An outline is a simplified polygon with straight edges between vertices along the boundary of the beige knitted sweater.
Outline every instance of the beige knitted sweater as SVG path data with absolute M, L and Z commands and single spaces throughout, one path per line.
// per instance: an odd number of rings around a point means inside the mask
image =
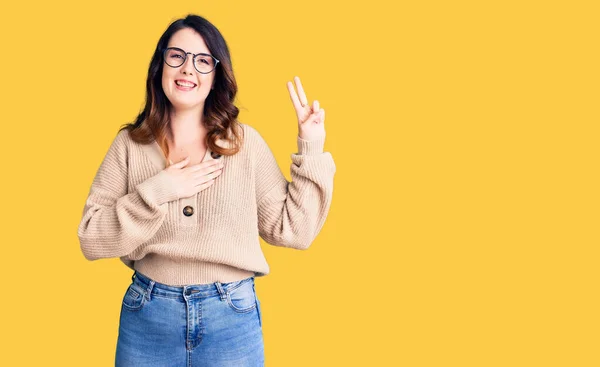
M 179 198 L 177 189 L 166 172 L 166 158 L 156 141 L 145 146 L 131 140 L 126 130 L 120 131 L 111 144 L 93 180 L 78 229 L 81 250 L 87 260 L 119 257 L 123 263 L 158 282 L 170 285 L 183 285 L 235 281 L 251 276 L 263 276 L 269 273 L 269 267 L 260 246 L 259 236 L 272 245 L 301 249 L 307 249 L 323 227 L 332 200 L 333 180 L 336 169 L 331 153 L 323 151 L 324 140 L 306 141 L 297 136 L 298 152 L 291 155 L 291 182 L 287 181 L 266 142 L 256 130 L 248 125 L 240 123 L 244 133 L 244 142 L 240 151 L 232 156 L 213 156 L 209 148 L 203 160 L 224 159 L 224 169 L 213 185 L 191 197 Z

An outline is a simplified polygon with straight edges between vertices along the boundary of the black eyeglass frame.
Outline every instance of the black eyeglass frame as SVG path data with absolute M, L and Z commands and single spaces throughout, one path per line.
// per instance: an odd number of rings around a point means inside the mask
M 214 71 L 219 63 L 221 61 L 212 55 L 206 53 L 202 53 L 194 54 L 177 47 L 169 47 L 162 50 L 163 58 L 166 65 L 173 68 L 177 68 L 183 66 L 187 60 L 188 55 L 192 55 L 192 59 L 195 70 L 202 74 L 208 74 Z M 203 72 L 199 70 L 196 65 L 195 58 L 200 55 L 205 56 L 211 57 L 215 62 L 213 69 L 207 72 Z M 183 62 L 178 66 L 173 66 L 168 63 L 167 60 L 166 54 L 168 50 L 174 50 L 181 51 L 185 56 Z

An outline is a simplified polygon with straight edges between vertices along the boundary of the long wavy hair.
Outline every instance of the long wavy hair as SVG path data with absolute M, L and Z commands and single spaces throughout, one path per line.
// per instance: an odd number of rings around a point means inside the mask
M 206 19 L 197 15 L 189 14 L 185 18 L 179 19 L 170 24 L 159 40 L 150 63 L 148 73 L 146 85 L 146 100 L 144 109 L 139 114 L 134 122 L 123 125 L 119 130 L 128 129 L 132 140 L 139 143 L 148 144 L 156 140 L 167 158 L 169 151 L 166 139 L 167 128 L 170 121 L 170 113 L 173 107 L 162 89 L 162 75 L 164 64 L 162 50 L 166 48 L 172 35 L 181 29 L 190 28 L 202 36 L 211 54 L 221 61 L 214 70 L 215 74 L 214 87 L 206 97 L 203 113 L 203 122 L 208 131 L 205 142 L 210 150 L 221 155 L 233 155 L 239 151 L 242 143 L 242 130 L 237 120 L 239 110 L 234 104 L 234 100 L 237 93 L 237 85 L 234 75 L 229 50 L 225 40 L 218 29 Z M 216 144 L 217 139 L 223 139 L 229 142 L 228 147 L 221 147 Z

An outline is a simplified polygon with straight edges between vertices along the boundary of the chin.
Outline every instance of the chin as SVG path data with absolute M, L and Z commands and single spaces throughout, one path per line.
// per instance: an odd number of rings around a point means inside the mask
M 203 100 L 201 101 L 197 101 L 193 103 L 191 103 L 188 101 L 175 101 L 175 103 L 171 102 L 171 103 L 175 109 L 185 110 L 197 108 L 204 105 L 204 101 Z

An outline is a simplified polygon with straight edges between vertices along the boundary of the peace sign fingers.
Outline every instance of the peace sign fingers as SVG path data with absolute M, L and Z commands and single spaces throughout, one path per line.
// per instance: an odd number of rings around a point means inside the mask
M 308 101 L 299 77 L 295 76 L 294 79 L 298 92 L 297 94 L 292 82 L 287 82 L 288 89 L 292 102 L 297 114 L 299 123 L 304 123 L 313 111 L 308 103 Z
M 299 77 L 297 75 L 294 79 L 295 83 L 296 83 L 296 87 L 298 90 L 299 97 L 301 104 L 303 107 L 308 105 L 308 101 L 301 82 Z
M 294 79 L 298 92 L 297 94 L 292 83 L 288 81 L 287 85 L 290 96 L 294 106 L 298 110 L 303 109 L 308 103 L 307 98 L 301 83 L 299 77 L 295 76 Z
M 295 76 L 294 80 L 296 87 L 297 93 L 292 82 L 288 81 L 287 86 L 290 96 L 292 102 L 296 112 L 298 120 L 299 133 L 299 137 L 305 140 L 315 140 L 319 139 L 325 135 L 324 126 L 325 111 L 320 105 L 319 101 L 315 100 L 312 104 L 309 104 L 307 97 L 299 77 Z

